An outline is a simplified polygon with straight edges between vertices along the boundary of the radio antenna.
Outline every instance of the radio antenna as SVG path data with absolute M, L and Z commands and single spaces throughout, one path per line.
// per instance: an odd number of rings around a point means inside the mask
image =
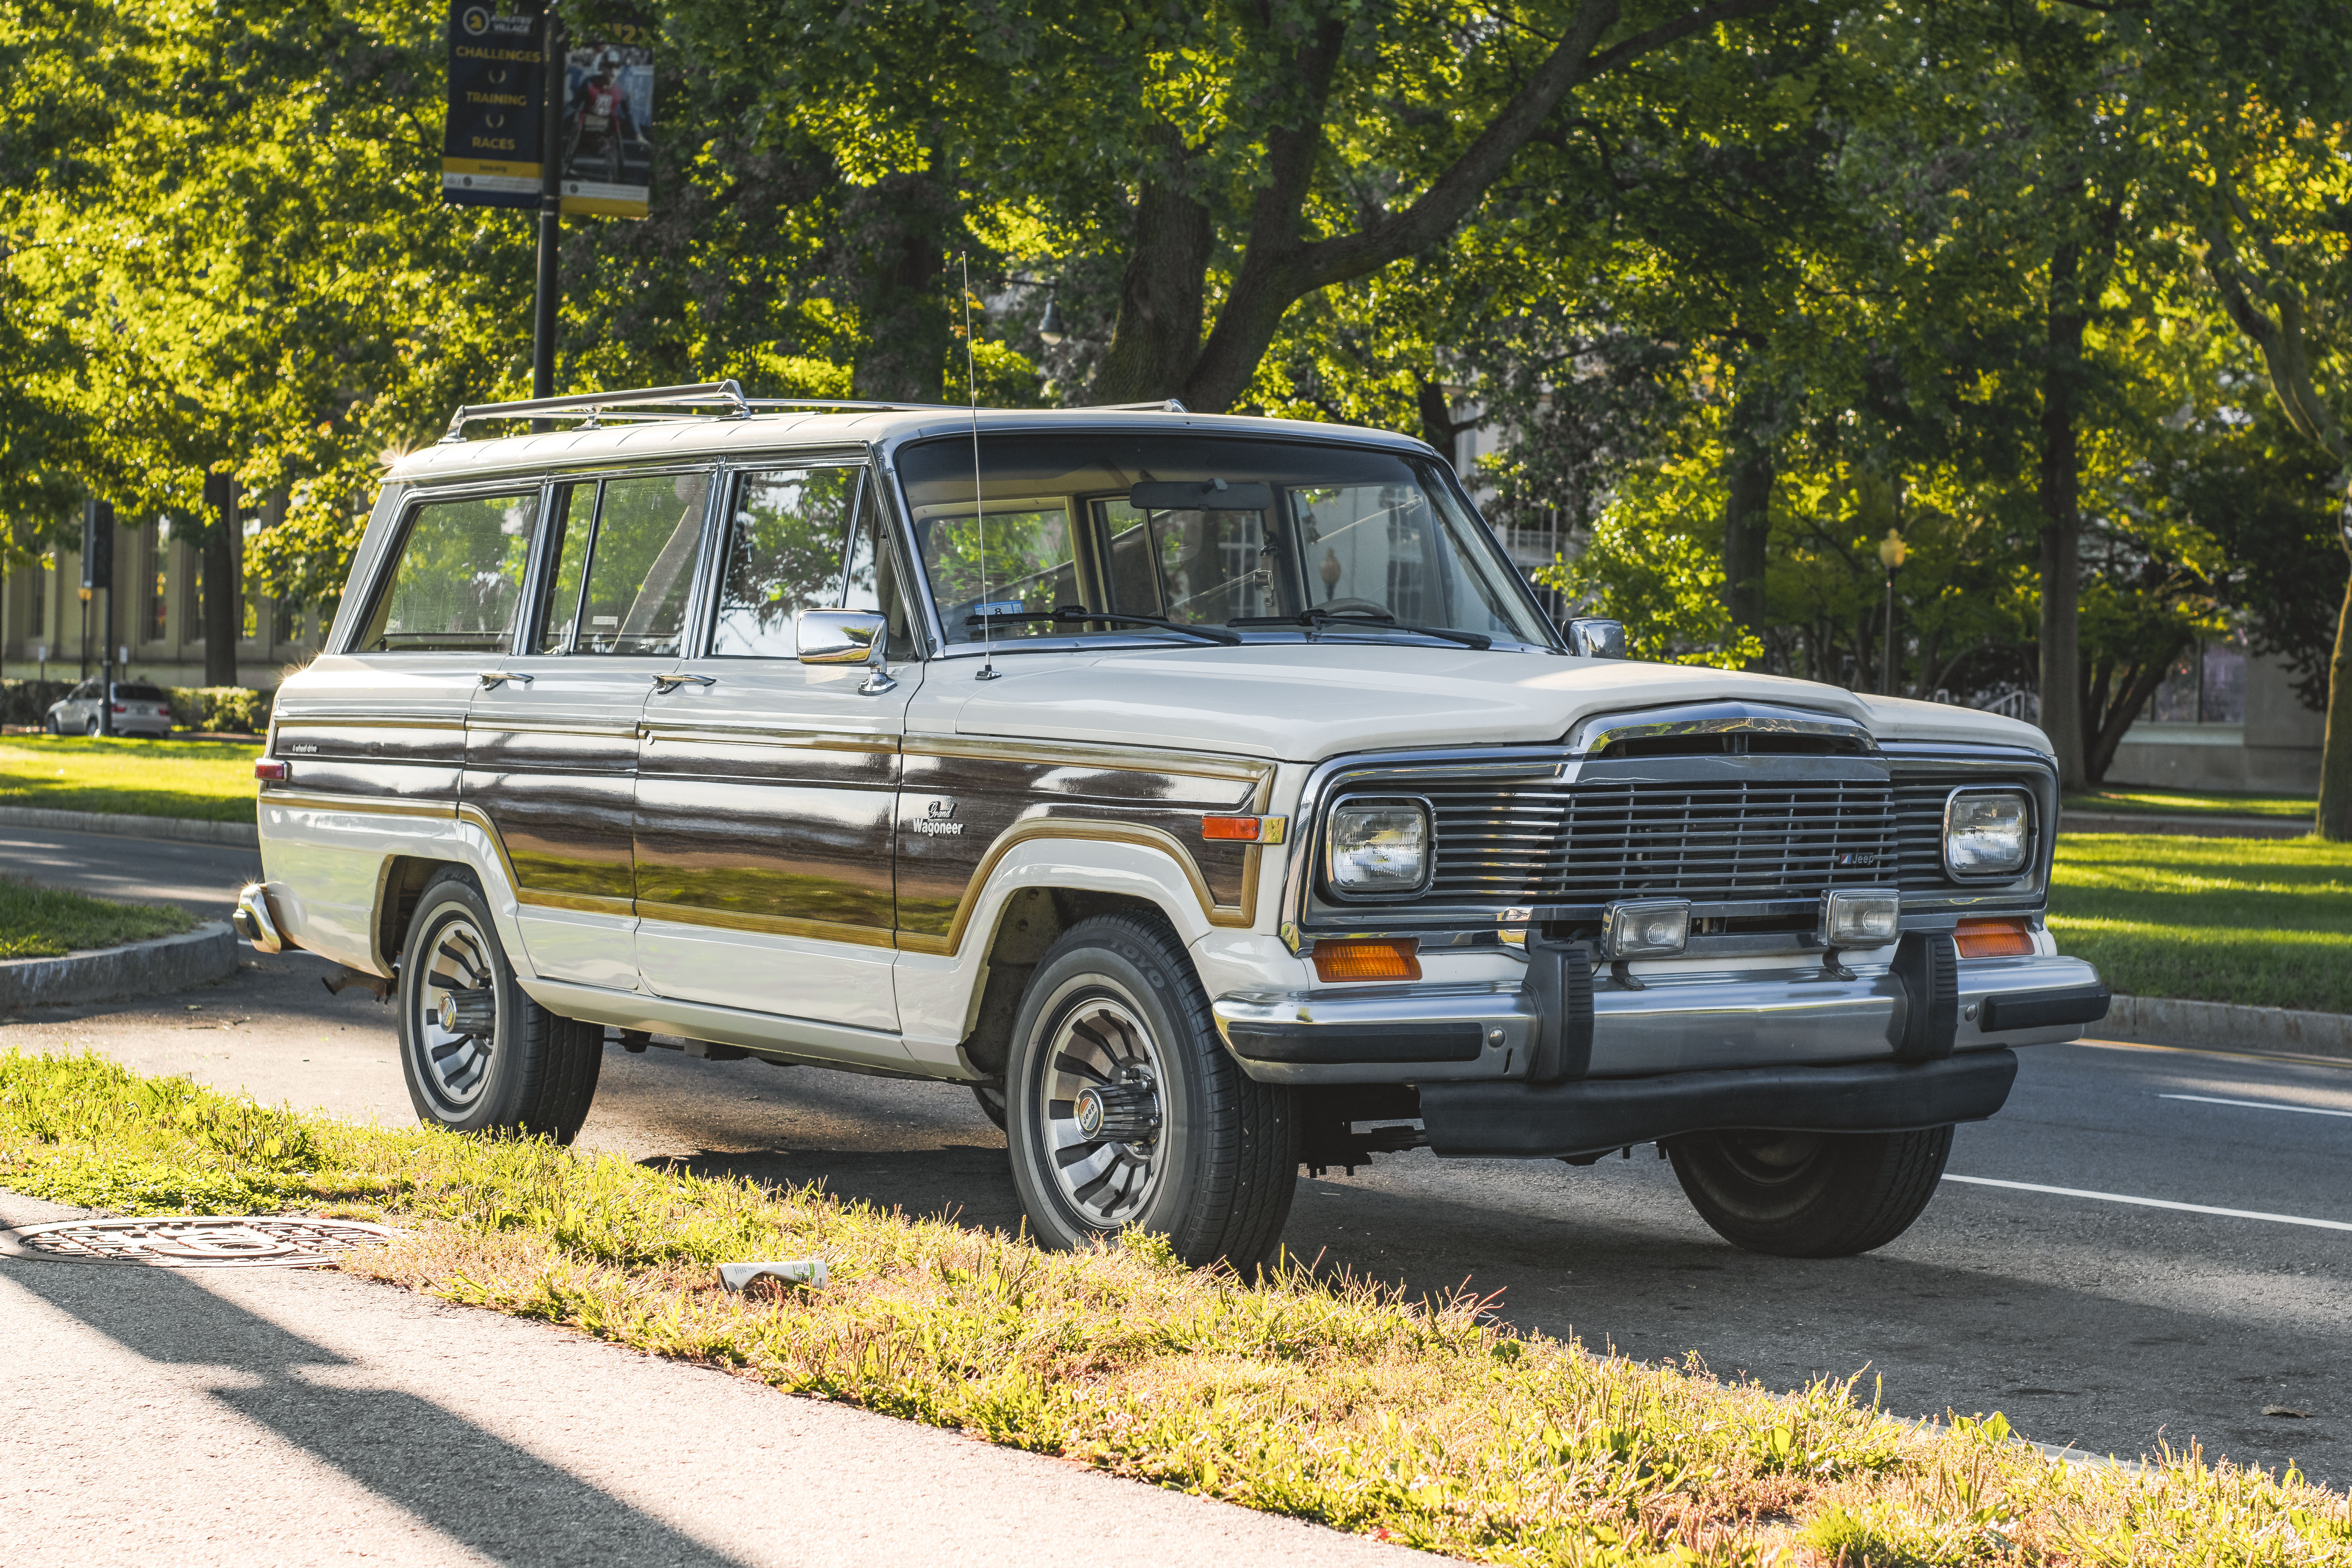
M 974 469 L 975 526 L 978 533 L 981 584 L 980 616 L 983 634 L 983 665 L 974 679 L 990 681 L 999 678 L 992 666 L 992 627 L 994 605 L 989 595 L 984 504 L 982 496 L 979 431 L 977 422 L 976 372 L 972 338 L 968 251 L 959 255 L 962 289 L 962 309 L 967 363 L 968 397 Z

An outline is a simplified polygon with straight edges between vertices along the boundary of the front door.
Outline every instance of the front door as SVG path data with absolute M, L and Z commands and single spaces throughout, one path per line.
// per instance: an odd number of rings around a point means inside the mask
M 488 677 L 468 714 L 464 797 L 498 840 L 518 889 L 522 935 L 533 968 L 550 977 L 625 990 L 636 989 L 633 800 L 639 724 L 656 676 L 672 670 L 681 649 L 711 479 L 708 472 L 628 475 L 556 486 L 540 559 L 538 602 L 522 652 L 506 658 Z
M 892 816 L 905 712 L 922 669 L 915 663 L 887 537 L 880 543 L 867 472 L 851 466 L 800 466 L 740 472 L 730 479 L 708 654 L 677 663 L 646 707 L 636 789 L 637 956 L 645 985 L 662 996 L 883 1031 L 898 1026 L 892 985 Z M 795 656 L 795 618 L 803 608 L 890 608 L 896 689 L 877 690 L 863 667 L 801 665 Z

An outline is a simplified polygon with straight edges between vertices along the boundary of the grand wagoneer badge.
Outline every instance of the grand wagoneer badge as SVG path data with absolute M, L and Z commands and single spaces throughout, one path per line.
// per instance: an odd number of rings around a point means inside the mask
M 926 817 L 912 823 L 913 831 L 930 837 L 961 836 L 966 825 L 954 819 L 957 807 L 954 802 L 936 799 L 929 802 Z

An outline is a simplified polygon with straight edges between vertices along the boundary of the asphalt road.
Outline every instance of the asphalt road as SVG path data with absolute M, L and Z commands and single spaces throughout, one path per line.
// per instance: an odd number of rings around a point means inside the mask
M 2167 1442 L 2273 1468 L 2294 1459 L 2313 1478 L 2342 1488 L 2352 1468 L 2352 1068 L 2277 1058 L 2088 1043 L 2028 1050 L 2013 1098 L 1996 1120 L 1960 1129 L 1945 1188 L 1909 1234 L 1870 1256 L 1825 1262 L 1765 1258 L 1735 1251 L 1701 1225 L 1651 1149 L 1581 1170 L 1548 1163 L 1439 1161 L 1423 1152 L 1383 1157 L 1354 1176 L 1303 1180 L 1286 1241 L 1296 1253 L 1427 1292 L 1469 1284 L 1518 1324 L 1654 1360 L 1697 1355 L 1714 1371 L 1780 1387 L 1858 1374 L 1889 1410 L 1912 1416 L 2000 1411 L 2035 1440 L 2130 1456 Z M 840 1194 L 1000 1227 L 1019 1218 L 1002 1141 L 962 1089 L 612 1049 L 585 1144 L 782 1182 L 822 1181 Z M 208 992 L 106 1014 L 44 1016 L 0 1026 L 0 1047 L 97 1048 L 147 1071 L 170 1070 L 346 1115 L 409 1118 L 386 1009 L 360 993 L 327 997 L 314 957 L 263 958 Z M 2248 1211 L 2210 1215 L 2116 1199 Z

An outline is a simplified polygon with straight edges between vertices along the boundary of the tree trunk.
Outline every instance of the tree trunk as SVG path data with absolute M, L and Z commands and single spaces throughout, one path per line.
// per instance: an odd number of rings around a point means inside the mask
M 1761 635 L 1766 620 L 1765 587 L 1769 527 L 1769 508 L 1777 477 L 1778 398 L 1768 386 L 1742 384 L 1731 414 L 1723 474 L 1727 488 L 1723 516 L 1723 560 L 1727 606 L 1736 627 Z
M 2333 841 L 2352 841 L 2352 582 L 2348 580 L 2331 664 L 2327 711 L 2315 830 L 2321 838 Z M 2352 498 L 2347 498 L 2344 528 L 2347 550 L 2352 550 Z
M 936 404 L 944 401 L 945 373 L 961 311 L 951 305 L 961 279 L 941 275 L 953 205 L 938 178 L 925 173 L 893 174 L 852 195 L 843 216 L 844 243 L 836 266 L 866 341 L 853 371 L 853 395 L 859 399 Z
M 205 648 L 205 684 L 209 687 L 237 686 L 238 586 L 235 561 L 235 536 L 238 514 L 236 481 L 221 475 L 218 484 L 211 486 L 218 510 L 202 540 L 200 584 Z
M 1207 270 L 1215 241 L 1209 208 L 1171 183 L 1153 182 L 1143 184 L 1136 204 L 1133 226 L 1110 345 L 1090 387 L 1090 401 L 1117 404 L 1179 396 L 1200 353 Z M 1173 127 L 1162 127 L 1171 162 L 1181 159 L 1181 145 Z
M 2093 784 L 2103 781 L 2120 741 L 2164 680 L 2175 657 L 2190 639 L 2185 634 L 2167 647 L 2160 657 L 2143 663 L 2127 680 L 2116 703 L 2101 714 L 2097 730 L 2089 738 L 2085 760 L 2085 781 Z
M 2062 790 L 2079 790 L 2085 779 L 2078 634 L 2080 513 L 2076 406 L 2085 321 L 2076 295 L 2081 257 L 2075 246 L 2061 246 L 2051 263 L 2038 497 L 2043 521 L 2041 534 L 2040 673 L 2041 725 L 2055 750 Z

